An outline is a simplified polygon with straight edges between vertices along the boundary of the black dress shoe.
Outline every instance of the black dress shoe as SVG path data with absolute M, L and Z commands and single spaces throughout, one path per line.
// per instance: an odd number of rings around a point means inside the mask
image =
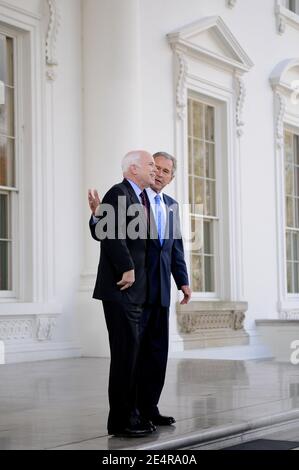
M 160 426 L 169 426 L 175 423 L 176 421 L 173 417 L 169 416 L 164 416 L 159 414 L 150 418 L 151 422 L 155 425 Z
M 153 422 L 145 418 L 141 418 L 140 421 L 142 426 L 146 428 L 151 430 L 151 432 L 156 432 L 157 428 L 156 427 L 153 423 Z

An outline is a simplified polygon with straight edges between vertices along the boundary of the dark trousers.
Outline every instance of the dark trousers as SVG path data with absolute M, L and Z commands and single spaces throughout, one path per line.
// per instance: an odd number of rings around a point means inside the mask
M 165 380 L 168 353 L 169 339 L 169 308 L 163 307 L 159 305 L 151 305 L 145 307 L 143 312 L 141 325 L 142 333 L 142 338 L 139 359 L 137 394 L 137 405 L 141 414 L 148 417 L 153 417 L 159 413 L 158 404 Z
M 137 418 L 136 401 L 137 363 L 140 347 L 140 343 L 141 329 L 140 324 L 144 306 L 135 304 L 122 304 L 117 302 L 103 301 L 103 306 L 109 337 L 111 360 L 110 365 L 109 386 L 108 391 L 110 408 L 108 420 L 108 431 L 115 431 L 121 429 L 129 424 L 133 424 Z

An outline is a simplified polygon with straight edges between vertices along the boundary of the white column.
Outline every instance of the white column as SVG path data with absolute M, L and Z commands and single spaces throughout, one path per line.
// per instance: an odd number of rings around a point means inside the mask
M 122 158 L 128 151 L 142 146 L 140 131 L 141 126 L 140 97 L 139 0 L 84 0 L 82 3 L 83 15 L 83 128 L 84 148 L 85 193 L 89 187 L 98 188 L 102 196 L 110 186 L 122 179 L 120 164 Z M 84 270 L 89 272 L 95 268 L 95 249 L 88 238 L 86 242 L 86 253 Z M 90 212 L 86 209 L 87 219 Z

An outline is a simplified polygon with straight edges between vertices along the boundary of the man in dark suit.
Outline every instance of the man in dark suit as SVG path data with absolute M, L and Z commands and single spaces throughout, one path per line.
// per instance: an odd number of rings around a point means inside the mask
M 159 152 L 154 155 L 156 170 L 155 182 L 145 190 L 147 205 L 151 215 L 151 234 L 148 245 L 147 265 L 148 283 L 148 296 L 142 319 L 142 340 L 139 360 L 138 399 L 138 408 L 142 416 L 156 425 L 172 425 L 175 421 L 174 417 L 161 415 L 158 408 L 158 403 L 164 384 L 168 354 L 169 334 L 169 315 L 171 279 L 172 274 L 178 289 L 183 292 L 184 297 L 181 303 L 185 304 L 189 302 L 191 295 L 180 228 L 178 209 L 178 203 L 173 199 L 162 192 L 165 186 L 171 182 L 174 177 L 176 168 L 176 158 L 164 152 Z
M 122 164 L 124 178 L 123 182 L 112 187 L 104 197 L 101 206 L 97 193 L 93 194 L 89 190 L 89 204 L 92 211 L 92 216 L 90 220 L 90 228 L 93 238 L 101 242 L 101 254 L 93 297 L 102 300 L 106 323 L 108 331 L 111 357 L 109 383 L 109 398 L 110 410 L 108 420 L 108 433 L 119 436 L 137 437 L 147 435 L 156 429 L 149 421 L 141 419 L 136 407 L 136 396 L 137 370 L 141 333 L 141 320 L 147 293 L 146 262 L 147 232 L 147 217 L 142 203 L 144 195 L 143 190 L 154 182 L 155 172 L 155 166 L 153 158 L 147 151 L 133 151 L 124 157 Z M 134 228 L 140 231 L 135 238 L 133 227 L 137 210 L 138 216 L 138 222 Z M 107 237 L 104 230 L 105 226 L 107 230 Z

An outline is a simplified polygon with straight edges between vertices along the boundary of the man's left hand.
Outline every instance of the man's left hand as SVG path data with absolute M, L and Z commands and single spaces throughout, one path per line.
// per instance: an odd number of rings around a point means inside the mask
M 184 297 L 182 301 L 179 303 L 182 305 L 186 304 L 190 301 L 192 293 L 191 289 L 187 284 L 186 286 L 182 286 L 181 289 L 184 295 Z

